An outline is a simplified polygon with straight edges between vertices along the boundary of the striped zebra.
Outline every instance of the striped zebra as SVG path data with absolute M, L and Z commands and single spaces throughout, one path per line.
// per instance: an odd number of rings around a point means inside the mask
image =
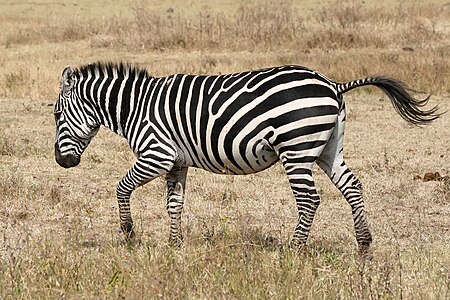
M 357 242 L 361 251 L 367 251 L 372 240 L 364 207 L 361 183 L 345 164 L 343 150 L 345 112 L 344 93 L 357 87 L 371 85 L 378 87 L 388 96 L 397 112 L 407 121 L 413 124 L 427 124 L 439 117 L 436 107 L 426 110 L 422 108 L 429 99 L 417 100 L 410 95 L 411 90 L 402 82 L 386 77 L 371 77 L 342 84 L 333 81 L 315 71 L 299 66 L 283 66 L 225 75 L 209 76 L 177 74 L 159 78 L 150 76 L 145 70 L 125 64 L 97 63 L 73 69 L 69 66 L 63 70 L 60 91 L 54 110 L 56 126 L 55 157 L 58 164 L 66 168 L 78 166 L 82 154 L 102 125 L 125 138 L 138 159 L 116 186 L 121 228 L 128 238 L 133 237 L 133 223 L 130 210 L 130 197 L 133 190 L 161 175 L 166 175 L 167 189 L 167 210 L 170 217 L 170 243 L 180 244 L 182 240 L 181 224 L 186 178 L 188 167 L 195 167 L 221 174 L 249 174 L 261 171 L 280 161 L 285 170 L 296 201 L 299 215 L 291 243 L 296 247 L 306 243 L 315 212 L 320 202 L 312 174 L 313 164 L 317 163 L 340 191 L 351 206 Z

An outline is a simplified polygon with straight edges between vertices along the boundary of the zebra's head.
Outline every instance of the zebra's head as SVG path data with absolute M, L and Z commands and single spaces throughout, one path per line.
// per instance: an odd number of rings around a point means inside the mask
M 79 164 L 81 155 L 89 144 L 98 131 L 100 124 L 93 108 L 92 104 L 81 96 L 77 87 L 81 83 L 77 82 L 80 78 L 76 76 L 74 70 L 69 66 L 63 70 L 59 96 L 55 105 L 54 112 L 56 127 L 55 150 L 55 158 L 57 163 L 64 168 L 68 168 L 73 167 Z

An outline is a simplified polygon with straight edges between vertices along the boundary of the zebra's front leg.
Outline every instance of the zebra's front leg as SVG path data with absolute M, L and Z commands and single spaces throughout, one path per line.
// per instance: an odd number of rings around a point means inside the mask
M 130 198 L 131 192 L 127 193 L 118 188 L 117 191 L 117 197 L 119 209 L 120 225 L 122 231 L 125 235 L 127 240 L 134 238 L 133 221 L 131 216 L 130 205 Z
M 171 245 L 180 246 L 182 243 L 183 239 L 181 227 L 181 216 L 183 208 L 184 200 L 185 185 L 187 173 L 188 168 L 184 167 L 175 167 L 166 175 L 167 191 L 167 209 L 170 219 L 170 231 L 169 242 Z
M 141 186 L 159 176 L 169 172 L 173 166 L 173 162 L 169 161 L 163 161 L 156 155 L 147 154 L 144 158 L 139 158 L 133 166 L 118 184 L 116 193 L 119 207 L 120 226 L 122 231 L 128 240 L 134 237 L 133 222 L 131 215 L 130 204 L 130 198 L 134 189 Z M 155 166 L 155 161 L 158 161 L 158 167 L 152 167 Z

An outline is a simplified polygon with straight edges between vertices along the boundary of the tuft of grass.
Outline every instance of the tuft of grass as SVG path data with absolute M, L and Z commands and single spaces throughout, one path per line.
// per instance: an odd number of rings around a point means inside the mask
M 5 138 L 2 134 L 2 132 L 0 132 L 1 137 L 0 138 L 0 156 L 12 156 L 16 153 L 15 148 L 11 140 L 7 138 Z
M 4 75 L 3 83 L 4 87 L 4 96 L 17 98 L 16 97 L 24 96 L 26 92 L 26 88 L 29 84 L 29 77 L 24 71 L 20 70 L 18 71 L 13 71 L 9 73 Z

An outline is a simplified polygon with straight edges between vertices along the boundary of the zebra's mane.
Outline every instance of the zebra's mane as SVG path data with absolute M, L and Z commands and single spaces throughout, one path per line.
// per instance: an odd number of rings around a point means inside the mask
M 117 73 L 118 77 L 123 77 L 127 76 L 129 77 L 136 76 L 141 77 L 139 76 L 148 77 L 146 78 L 152 77 L 145 68 L 140 68 L 137 66 L 122 62 L 118 63 L 110 62 L 99 62 L 94 63 L 85 65 L 75 69 L 75 74 L 81 75 L 86 78 L 90 74 L 94 74 L 98 71 L 102 71 L 103 74 L 112 74 L 114 70 Z

